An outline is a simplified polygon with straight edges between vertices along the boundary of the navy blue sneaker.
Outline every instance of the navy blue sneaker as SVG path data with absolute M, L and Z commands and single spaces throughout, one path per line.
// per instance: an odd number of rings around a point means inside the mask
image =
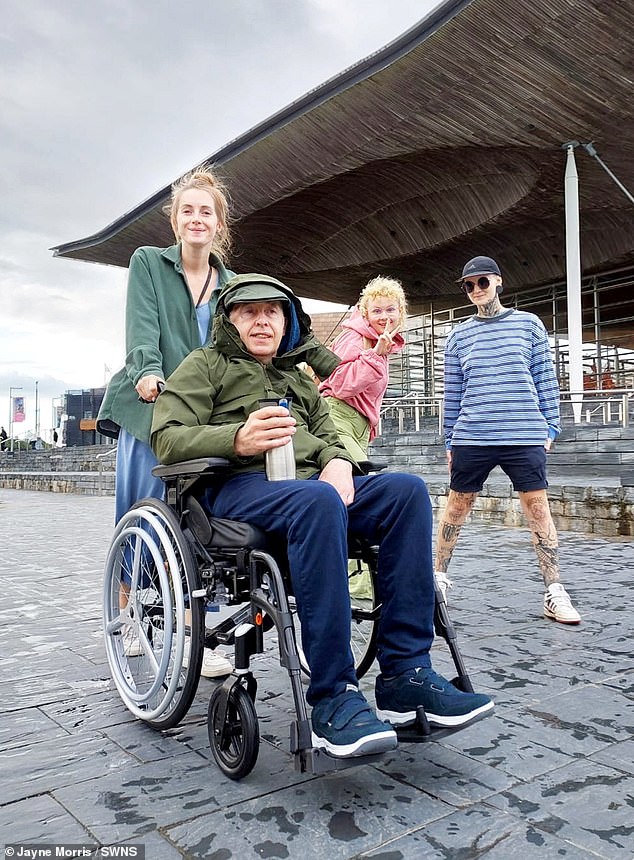
M 320 700 L 312 710 L 312 740 L 314 746 L 326 750 L 330 755 L 343 758 L 384 752 L 394 749 L 397 745 L 397 736 L 392 726 L 379 720 L 368 702 L 358 690 L 349 689 L 333 697 Z
M 494 702 L 486 695 L 460 691 L 449 681 L 429 668 L 415 668 L 387 681 L 380 674 L 377 678 L 375 690 L 378 716 L 397 726 L 405 726 L 416 722 L 416 707 L 422 704 L 430 725 L 440 727 L 461 727 L 479 719 L 494 708 Z

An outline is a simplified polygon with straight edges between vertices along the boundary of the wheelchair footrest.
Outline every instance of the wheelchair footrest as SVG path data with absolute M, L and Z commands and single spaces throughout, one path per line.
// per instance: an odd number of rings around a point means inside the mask
M 423 707 L 419 706 L 417 709 L 417 715 L 416 720 L 413 724 L 406 726 L 395 726 L 396 731 L 399 742 L 419 743 L 443 738 L 458 732 L 491 715 L 493 711 L 488 711 L 477 715 L 467 722 L 457 726 L 451 726 L 445 727 L 430 725 Z
M 312 737 L 309 719 L 298 721 L 292 721 L 290 729 L 291 752 L 294 758 L 295 770 L 301 773 L 318 774 L 345 769 L 351 767 L 375 762 L 381 760 L 384 754 L 379 753 L 343 758 L 330 755 L 324 750 L 312 746 Z
M 294 754 L 295 770 L 299 772 L 313 775 L 346 769 L 352 767 L 375 763 L 385 758 L 383 753 L 342 758 L 332 756 L 317 747 L 298 751 Z

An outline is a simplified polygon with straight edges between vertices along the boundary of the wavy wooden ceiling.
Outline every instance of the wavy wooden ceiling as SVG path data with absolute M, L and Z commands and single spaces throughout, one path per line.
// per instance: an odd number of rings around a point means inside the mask
M 471 0 L 451 0 L 391 45 L 338 76 L 211 156 L 232 190 L 236 252 L 231 261 L 237 272 L 261 271 L 277 275 L 306 297 L 351 303 L 368 278 L 384 272 L 402 279 L 414 310 L 428 299 L 456 294 L 455 281 L 466 258 L 483 253 L 496 257 L 510 286 L 541 284 L 565 278 L 565 255 L 563 183 L 566 141 L 594 142 L 598 154 L 631 192 L 634 182 L 634 0 Z M 634 207 L 592 157 L 580 148 L 576 150 L 581 209 L 583 273 L 634 264 Z M 169 245 L 174 239 L 161 209 L 170 194 L 166 187 L 99 233 L 54 249 L 56 255 L 127 267 L 131 251 L 142 244 Z

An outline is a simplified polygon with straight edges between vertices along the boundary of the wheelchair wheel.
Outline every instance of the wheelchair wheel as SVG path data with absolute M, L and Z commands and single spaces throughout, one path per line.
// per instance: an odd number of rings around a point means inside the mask
M 222 687 L 217 687 L 210 699 L 208 710 L 208 733 L 211 750 L 216 763 L 223 773 L 231 779 L 238 780 L 249 774 L 255 765 L 259 750 L 259 727 L 254 704 L 245 687 L 236 684 L 230 691 L 225 721 L 221 721 L 220 708 L 224 692 Z
M 376 654 L 376 643 L 378 635 L 378 625 L 381 607 L 378 597 L 376 570 L 374 559 L 369 562 L 350 559 L 348 571 L 351 606 L 351 646 L 358 680 L 365 675 L 374 661 Z M 302 646 L 301 631 L 294 597 L 289 595 L 289 604 L 293 614 L 296 644 L 301 667 L 306 675 L 310 677 L 310 669 Z
M 177 725 L 189 709 L 198 685 L 203 654 L 203 602 L 191 596 L 199 587 L 199 576 L 189 545 L 181 532 L 174 512 L 163 501 L 146 498 L 127 512 L 117 525 L 105 565 L 103 617 L 106 651 L 114 683 L 126 707 L 137 717 L 157 729 L 166 729 Z

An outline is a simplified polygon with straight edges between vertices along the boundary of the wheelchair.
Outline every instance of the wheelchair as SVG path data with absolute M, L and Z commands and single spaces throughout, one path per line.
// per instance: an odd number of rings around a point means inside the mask
M 204 458 L 156 468 L 152 471 L 165 482 L 165 502 L 148 498 L 134 505 L 118 523 L 107 555 L 104 580 L 103 621 L 107 657 L 116 689 L 129 711 L 156 731 L 174 728 L 189 711 L 199 683 L 204 647 L 234 646 L 234 670 L 224 682 L 215 683 L 208 707 L 207 724 L 212 756 L 223 773 L 233 780 L 241 779 L 253 770 L 259 751 L 259 729 L 255 706 L 257 682 L 250 668 L 250 657 L 264 652 L 264 633 L 273 628 L 277 631 L 280 663 L 288 672 L 295 709 L 290 728 L 290 748 L 298 771 L 315 774 L 377 760 L 379 754 L 340 759 L 312 746 L 311 729 L 301 678 L 310 673 L 301 645 L 301 637 L 283 543 L 249 524 L 209 516 L 198 500 L 210 482 L 229 474 L 229 462 L 219 458 Z M 359 679 L 374 662 L 381 607 L 376 572 L 378 548 L 354 539 L 349 547 L 351 581 L 365 569 L 369 585 L 360 596 L 351 596 L 352 628 L 351 643 Z M 452 683 L 461 690 L 474 691 L 461 657 L 442 593 L 436 588 L 435 633 L 446 640 L 458 674 Z M 430 728 L 421 706 L 414 727 L 398 730 L 399 738 L 420 741 L 459 730 Z M 207 618 L 219 617 L 218 623 L 208 627 Z

